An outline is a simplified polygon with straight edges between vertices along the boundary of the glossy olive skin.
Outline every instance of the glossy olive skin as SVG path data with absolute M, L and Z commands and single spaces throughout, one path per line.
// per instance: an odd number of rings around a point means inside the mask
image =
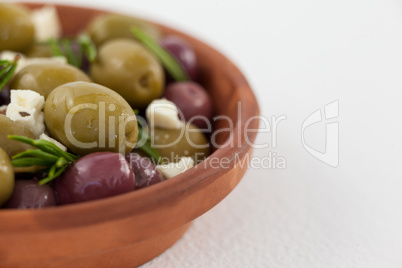
M 15 51 L 22 52 L 26 49 L 33 43 L 34 39 L 34 27 L 32 22 L 30 18 L 29 11 L 23 7 L 19 5 L 8 3 L 0 3 L 0 51 L 5 50 L 10 50 Z
M 15 180 L 13 167 L 11 163 L 10 159 L 6 152 L 2 149 L 0 147 L 0 206 L 1 206 L 9 199 L 13 192 Z
M 83 72 L 79 69 L 75 67 L 68 64 L 52 63 L 47 63 L 43 64 L 37 64 L 29 65 L 16 74 L 11 83 L 10 88 L 15 89 L 27 89 L 32 90 L 37 92 L 46 98 L 52 90 L 61 85 L 71 82 L 82 81 L 91 82 L 91 79 Z
M 11 157 L 15 155 L 28 149 L 32 149 L 32 147 L 23 143 L 8 139 L 8 135 L 15 135 L 24 136 L 30 138 L 35 138 L 31 131 L 26 128 L 22 125 L 13 121 L 4 115 L 0 113 L 0 147 Z
M 151 135 L 154 148 L 160 153 L 164 160 L 168 160 L 168 162 L 178 162 L 181 157 L 192 157 L 196 163 L 198 163 L 205 159 L 209 154 L 209 143 L 201 131 L 194 125 L 187 123 L 182 125 L 181 129 L 165 129 L 157 128 L 151 129 Z
M 73 203 L 82 202 L 98 199 L 121 194 L 135 190 L 135 176 L 129 164 L 123 155 L 117 153 L 105 152 L 99 152 L 84 156 L 75 162 L 55 181 L 54 186 L 58 201 L 61 205 Z
M 134 40 L 124 39 L 117 39 L 108 42 L 101 46 L 98 52 L 98 59 L 91 66 L 90 71 L 90 75 L 94 82 L 104 85 L 114 90 L 124 97 L 133 108 L 141 109 L 145 108 L 152 100 L 160 97 L 163 91 L 164 81 L 164 74 L 161 66 L 157 59 L 140 44 Z
M 46 185 L 39 185 L 37 181 L 33 180 L 16 180 L 14 190 L 12 195 L 3 208 L 26 209 L 33 209 L 44 208 L 58 205 L 57 204 L 55 194 L 53 190 L 50 186 Z
M 126 159 L 129 163 L 135 175 L 136 187 L 138 189 L 147 187 L 160 182 L 164 180 L 164 178 L 161 173 L 157 170 L 155 166 L 151 161 L 144 157 L 142 157 L 138 154 L 134 153 L 130 153 L 130 154 L 126 156 Z
M 172 35 L 164 37 L 160 40 L 159 44 L 174 56 L 174 57 L 183 68 L 191 80 L 194 81 L 197 79 L 198 74 L 198 70 L 197 59 L 194 51 L 190 45 L 184 40 L 177 36 Z M 169 77 L 173 82 L 173 78 Z
M 105 14 L 97 17 L 90 23 L 87 29 L 87 32 L 97 47 L 99 46 L 107 41 L 114 39 L 121 38 L 129 38 L 134 39 L 134 37 L 130 30 L 133 26 L 138 28 L 145 32 L 153 38 L 158 39 L 160 35 L 159 30 L 154 26 L 140 19 L 122 15 L 116 14 Z
M 194 82 L 188 81 L 190 82 L 178 82 L 172 83 L 168 85 L 165 91 L 165 98 L 171 101 L 176 105 L 183 115 L 185 121 L 190 122 L 196 126 L 200 128 L 204 128 L 211 127 L 211 121 L 212 117 L 213 109 L 212 101 L 209 95 L 204 88 L 200 85 Z
M 126 101 L 118 94 L 112 90 L 103 86 L 94 83 L 84 82 L 71 82 L 58 87 L 50 93 L 45 103 L 44 111 L 45 123 L 51 135 L 61 142 L 77 155 L 85 155 L 94 152 L 106 151 L 119 152 L 125 155 L 133 149 L 136 143 L 138 136 L 138 127 L 135 115 L 132 109 Z
M 10 91 L 6 86 L 0 93 L 0 106 L 4 105 L 8 105 L 10 102 Z

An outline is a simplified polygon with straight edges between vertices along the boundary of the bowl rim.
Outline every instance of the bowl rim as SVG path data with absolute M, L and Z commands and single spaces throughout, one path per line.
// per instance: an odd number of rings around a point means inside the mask
M 249 119 L 259 115 L 258 102 L 245 77 L 233 63 L 221 53 L 209 45 L 185 33 L 153 21 L 147 20 L 161 29 L 162 31 L 178 35 L 191 43 L 196 43 L 203 47 L 214 57 L 223 62 L 223 72 L 228 75 L 227 79 L 233 81 L 234 89 L 238 95 L 238 101 L 246 108 L 234 124 L 232 139 L 240 140 L 243 145 L 235 148 L 225 147 L 216 150 L 205 160 L 193 168 L 173 178 L 146 188 L 123 194 L 102 199 L 87 202 L 51 207 L 44 209 L 25 210 L 11 209 L 0 209 L 0 229 L 0 235 L 2 229 L 6 231 L 25 232 L 50 230 L 48 224 L 43 225 L 27 226 L 26 222 L 33 218 L 39 218 L 52 224 L 51 230 L 79 227 L 127 217 L 127 211 L 132 215 L 144 213 L 144 206 L 157 205 L 164 206 L 165 200 L 175 200 L 185 193 L 191 193 L 195 191 L 199 191 L 202 187 L 230 171 L 230 168 L 199 169 L 201 164 L 210 166 L 211 157 L 223 158 L 231 155 L 231 161 L 228 166 L 232 165 L 238 156 L 251 151 L 251 145 L 245 141 L 246 137 L 238 134 L 243 130 L 245 122 Z M 104 10 L 80 6 L 52 3 L 17 2 L 31 8 L 49 4 L 59 8 L 65 8 L 82 9 L 102 13 L 113 13 Z M 254 142 L 257 132 L 253 132 L 246 138 L 250 141 Z M 249 125 L 258 130 L 258 120 Z M 102 216 L 105 210 L 109 211 L 107 216 Z M 122 208 L 120 204 L 130 204 Z M 75 221 L 71 218 L 77 217 Z M 63 220 L 69 218 L 68 222 Z

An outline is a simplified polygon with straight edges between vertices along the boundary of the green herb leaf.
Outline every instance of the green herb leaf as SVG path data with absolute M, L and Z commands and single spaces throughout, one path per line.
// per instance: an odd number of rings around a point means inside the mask
M 58 160 L 58 157 L 51 154 L 45 152 L 41 150 L 28 150 L 24 152 L 22 152 L 12 157 L 12 159 L 18 159 L 28 157 L 37 157 L 45 159 L 53 162 Z
M 19 56 L 16 56 L 14 61 L 7 64 L 6 65 L 1 71 L 0 80 L 0 92 L 2 91 L 4 87 L 5 87 L 12 77 L 17 67 L 17 63 L 19 59 Z
M 163 48 L 154 40 L 148 35 L 144 32 L 138 28 L 132 26 L 131 30 L 132 34 L 160 60 L 162 64 L 173 78 L 177 81 L 185 81 L 189 80 L 188 76 L 182 67 L 170 53 Z
M 137 147 L 149 156 L 158 164 L 161 162 L 162 158 L 158 151 L 152 147 L 150 142 L 150 138 L 149 136 L 145 134 L 141 126 L 139 124 L 138 127 L 138 140 L 142 140 L 145 135 L 146 140 L 143 145 Z
M 49 176 L 39 181 L 39 185 L 43 185 L 49 182 L 58 177 L 64 172 L 67 167 L 68 166 L 63 166 L 65 167 L 60 168 L 51 175 L 53 176 L 47 175 Z
M 12 65 L 12 63 L 11 62 L 7 62 L 7 63 L 2 64 L 2 68 L 3 67 L 0 71 L 0 77 L 1 77 L 7 72 L 8 72 Z
M 0 65 L 9 64 L 10 64 L 12 63 L 8 60 L 1 60 L 0 58 Z
M 50 39 L 49 41 L 53 55 L 56 56 L 62 56 L 66 57 L 69 64 L 74 66 L 80 68 L 82 64 L 83 54 L 85 54 L 91 63 L 96 59 L 97 53 L 96 47 L 88 35 L 82 34 L 75 40 L 79 47 L 76 53 L 73 52 L 71 45 L 71 41 L 75 41 L 74 40 L 65 38 L 60 40 Z
M 50 40 L 49 38 L 49 42 L 52 53 L 55 56 L 65 56 L 61 49 L 60 49 L 59 45 L 55 39 L 51 38 Z
M 34 158 L 31 157 L 27 158 L 21 158 L 13 160 L 12 161 L 12 165 L 16 167 L 22 167 L 39 166 L 45 166 L 43 167 L 49 166 L 53 164 L 53 162 L 45 159 L 39 158 Z
M 77 42 L 80 44 L 85 54 L 90 62 L 94 62 L 96 58 L 97 54 L 97 50 L 96 47 L 93 42 L 88 35 L 84 34 L 78 36 Z
M 34 140 L 26 137 L 14 135 L 9 135 L 8 138 L 31 145 L 32 146 L 38 148 L 38 150 L 28 150 L 24 152 L 18 154 L 13 157 L 12 163 L 14 167 L 25 167 L 40 166 L 46 168 L 43 172 L 48 172 L 48 176 L 40 181 L 39 184 L 42 185 L 60 176 L 69 165 L 79 158 L 79 157 L 67 152 L 65 152 L 58 147 L 53 143 L 49 141 L 43 140 Z
M 161 163 L 162 158 L 161 157 L 158 151 L 151 146 L 151 145 L 147 140 L 144 145 L 140 147 L 141 150 L 148 155 L 153 159 L 154 159 L 155 163 L 157 164 Z

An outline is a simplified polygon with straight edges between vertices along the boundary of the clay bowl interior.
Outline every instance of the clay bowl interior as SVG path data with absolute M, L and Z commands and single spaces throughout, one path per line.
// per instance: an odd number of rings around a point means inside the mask
M 39 210 L 0 210 L 0 267 L 18 266 L 47 267 L 133 267 L 143 264 L 163 252 L 181 237 L 194 219 L 206 212 L 227 196 L 238 183 L 247 169 L 247 164 L 239 163 L 252 155 L 251 143 L 255 140 L 256 132 L 243 132 L 248 121 L 248 129 L 258 129 L 258 120 L 248 120 L 259 114 L 258 104 L 246 80 L 239 70 L 224 56 L 209 46 L 187 35 L 162 25 L 158 25 L 164 34 L 174 34 L 186 39 L 194 47 L 199 63 L 202 83 L 208 90 L 211 95 L 216 115 L 224 115 L 230 118 L 234 125 L 232 133 L 223 131 L 216 136 L 218 143 L 223 144 L 227 141 L 234 141 L 234 146 L 228 145 L 218 149 L 206 160 L 190 170 L 174 178 L 150 187 L 129 193 L 96 201 Z M 75 7 L 56 5 L 65 35 L 72 35 L 81 31 L 90 20 L 104 11 Z M 214 122 L 214 131 L 230 127 L 228 121 L 220 120 Z M 224 165 L 217 165 L 210 162 L 228 158 Z M 25 4 L 30 8 L 39 8 L 42 4 Z

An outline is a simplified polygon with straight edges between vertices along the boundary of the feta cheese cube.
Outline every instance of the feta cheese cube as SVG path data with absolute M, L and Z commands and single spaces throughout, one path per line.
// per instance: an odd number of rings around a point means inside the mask
M 167 129 L 180 129 L 183 123 L 178 116 L 178 109 L 176 105 L 172 102 L 166 99 L 158 99 L 152 101 L 148 106 L 146 110 L 146 116 L 148 121 L 151 128 L 156 127 Z
M 44 133 L 42 133 L 39 137 L 39 139 L 48 141 L 53 143 L 62 150 L 66 152 L 67 151 L 67 147 L 63 145 L 63 144 L 56 140 L 50 137 Z
M 194 160 L 190 157 L 182 157 L 179 162 L 175 163 L 170 163 L 166 164 L 158 165 L 156 167 L 166 179 L 169 179 L 186 171 L 194 166 Z
M 33 10 L 31 13 L 31 19 L 33 23 L 35 31 L 35 39 L 38 41 L 47 41 L 52 38 L 56 39 L 60 38 L 61 34 L 61 24 L 57 12 L 56 8 L 53 6 L 45 6 L 42 8 Z
M 11 101 L 7 108 L 6 116 L 12 120 L 24 124 L 27 128 L 31 130 L 32 134 L 37 138 L 43 133 L 45 129 L 44 120 L 44 116 L 42 110 L 44 107 L 45 102 L 44 97 L 36 92 L 29 90 L 11 90 Z

